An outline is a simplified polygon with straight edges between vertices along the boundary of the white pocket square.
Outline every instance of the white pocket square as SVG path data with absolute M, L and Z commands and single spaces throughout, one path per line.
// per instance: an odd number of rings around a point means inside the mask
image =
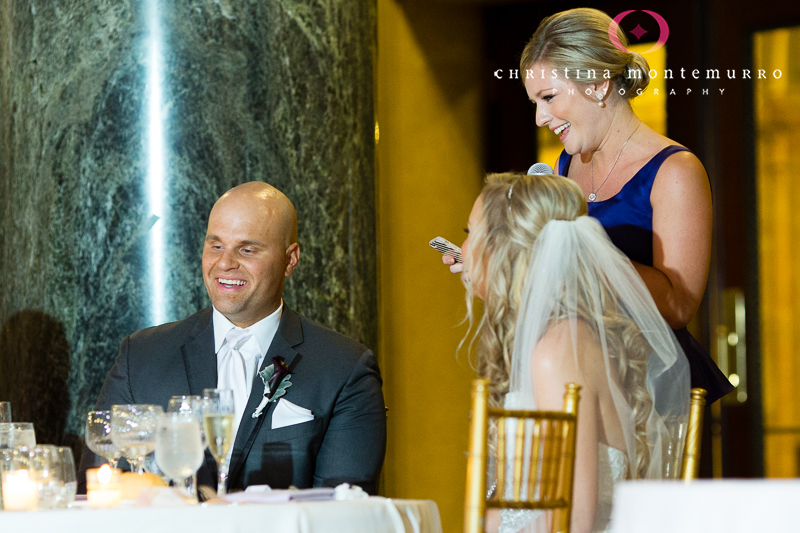
M 282 398 L 278 402 L 273 412 L 272 418 L 271 429 L 276 429 L 293 425 L 313 420 L 314 416 L 311 410 L 301 407 Z

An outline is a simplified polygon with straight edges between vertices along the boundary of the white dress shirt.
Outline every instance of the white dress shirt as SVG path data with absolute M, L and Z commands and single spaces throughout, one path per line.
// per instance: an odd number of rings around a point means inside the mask
M 239 347 L 239 351 L 248 363 L 245 368 L 246 376 L 245 382 L 247 387 L 246 391 L 235 391 L 235 393 L 248 399 L 251 392 L 253 381 L 268 349 L 271 344 L 279 326 L 283 305 L 282 300 L 278 309 L 268 316 L 256 323 L 246 328 L 239 328 L 231 322 L 220 312 L 214 307 L 212 313 L 218 376 L 221 376 L 220 365 L 230 349 L 226 342 L 226 337 L 231 329 L 238 329 L 248 332 L 252 335 Z M 244 412 L 234 419 L 234 435 L 236 435 L 242 417 L 250 415 Z M 217 388 L 228 388 L 220 382 L 222 378 L 218 377 Z M 258 388 L 257 392 L 259 395 L 263 393 L 263 389 Z

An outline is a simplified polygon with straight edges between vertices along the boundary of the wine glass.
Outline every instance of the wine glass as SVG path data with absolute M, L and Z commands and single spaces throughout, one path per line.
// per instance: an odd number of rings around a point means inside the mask
M 71 507 L 75 499 L 77 488 L 77 481 L 75 464 L 71 448 L 60 446 L 56 448 L 58 466 L 59 466 L 63 483 L 63 489 L 58 501 L 58 507 Z
M 182 481 L 188 478 L 194 479 L 197 470 L 203 462 L 204 454 L 200 436 L 200 425 L 196 413 L 169 413 L 159 416 L 156 437 L 156 445 L 155 458 L 158 466 L 164 474 L 175 482 Z M 191 483 L 187 491 L 192 496 L 197 496 L 194 491 L 195 483 Z
M 91 411 L 88 413 L 87 422 L 85 430 L 85 438 L 87 447 L 96 454 L 104 458 L 109 462 L 112 469 L 116 469 L 119 458 L 122 456 L 122 451 L 113 443 L 111 433 L 112 435 L 111 423 L 112 413 L 109 409 L 102 411 Z
M 676 479 L 679 477 L 683 453 L 683 448 L 688 426 L 688 416 L 684 415 L 669 415 L 664 418 L 664 423 L 669 433 L 669 439 L 664 439 L 662 453 L 664 458 L 662 475 L 664 479 Z
M 35 447 L 36 443 L 34 428 L 33 423 L 25 422 L 15 422 L 13 423 L 0 423 L 0 448 L 12 448 L 21 445 L 31 448 Z
M 0 449 L 0 481 L 3 507 L 4 511 L 17 510 L 33 510 L 37 509 L 38 497 L 37 470 L 33 463 L 34 451 L 26 446 L 18 446 L 12 449 Z
M 203 425 L 203 407 L 208 400 L 197 394 L 192 396 L 174 396 L 170 399 L 168 404 L 167 413 L 171 413 L 176 412 L 184 414 L 194 414 L 200 424 L 201 437 L 203 449 L 207 447 L 206 437 Z
M 233 429 L 234 423 L 234 414 L 233 391 L 228 389 L 204 389 L 204 398 L 205 402 L 203 407 L 204 427 L 208 446 L 218 465 L 218 487 L 217 492 L 219 496 L 224 496 L 226 492 L 226 484 L 229 466 L 227 456 L 234 439 Z
M 0 510 L 4 509 L 3 508 L 2 486 L 4 474 L 6 472 L 13 469 L 13 451 L 12 449 L 0 447 Z
M 167 408 L 167 413 L 177 412 L 195 415 L 200 425 L 201 443 L 203 451 L 207 446 L 207 442 L 203 425 L 203 406 L 205 401 L 202 396 L 196 395 L 183 395 L 181 396 L 174 396 L 169 400 Z M 184 490 L 189 494 L 196 494 L 196 476 L 194 475 L 183 480 Z
M 11 403 L 7 401 L 0 401 L 0 423 L 9 423 L 12 421 L 11 412 Z
M 177 412 L 180 413 L 189 413 L 202 408 L 203 397 L 199 395 L 178 395 L 170 397 L 167 408 L 167 413 Z
M 132 470 L 135 469 L 137 473 L 144 474 L 144 457 L 155 450 L 155 435 L 158 416 L 163 414 L 162 406 L 143 404 L 112 405 L 111 432 L 112 443 L 122 450 L 122 454 L 131 464 Z
M 65 447 L 60 447 L 52 445 L 38 445 L 31 450 L 30 454 L 33 466 L 36 472 L 39 496 L 38 509 L 66 508 L 73 503 L 77 488 L 76 470 L 71 448 Z
M 29 451 L 34 472 L 35 470 L 38 487 L 38 509 L 52 509 L 57 507 L 59 499 L 64 488 L 64 482 L 60 465 L 58 461 L 58 455 L 57 448 L 52 445 L 37 445 Z

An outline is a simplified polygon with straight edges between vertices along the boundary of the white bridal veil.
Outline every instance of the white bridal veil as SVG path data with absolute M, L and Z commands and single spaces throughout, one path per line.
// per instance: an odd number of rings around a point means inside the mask
M 631 466 L 630 477 L 657 479 L 676 476 L 675 467 L 679 464 L 690 401 L 690 387 L 688 362 L 671 330 L 659 313 L 646 286 L 628 259 L 611 242 L 598 220 L 583 215 L 572 221 L 550 220 L 534 242 L 520 302 L 510 377 L 510 390 L 506 397 L 506 407 L 513 409 L 536 409 L 537 392 L 532 377 L 532 356 L 538 342 L 554 322 L 568 321 L 575 361 L 579 361 L 578 321 L 582 320 L 596 335 L 594 340 L 605 362 L 592 367 L 604 368 L 608 385 L 623 431 L 629 465 L 637 465 L 636 426 L 630 391 L 622 390 L 621 368 L 629 358 L 620 354 L 620 342 L 612 342 L 610 328 L 615 328 L 614 338 L 619 339 L 620 327 L 625 329 L 625 338 L 635 340 L 640 356 L 639 371 L 644 373 L 644 386 L 654 405 L 644 423 L 650 463 L 639 472 Z

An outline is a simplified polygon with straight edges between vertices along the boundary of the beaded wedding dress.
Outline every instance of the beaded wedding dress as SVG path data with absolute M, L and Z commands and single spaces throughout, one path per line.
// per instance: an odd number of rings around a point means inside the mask
M 614 488 L 617 483 L 625 479 L 628 474 L 628 464 L 627 455 L 619 450 L 600 443 L 598 460 L 599 480 L 598 500 L 596 510 L 595 519 L 592 531 L 597 532 L 609 531 Z
M 598 498 L 594 523 L 592 533 L 602 533 L 610 531 L 610 521 L 614 486 L 620 481 L 624 480 L 628 474 L 628 461 L 625 453 L 615 448 L 599 443 L 598 458 Z M 501 514 L 502 520 L 499 533 L 517 533 L 523 531 L 538 531 L 539 521 L 544 519 L 544 511 L 514 510 L 503 510 Z

